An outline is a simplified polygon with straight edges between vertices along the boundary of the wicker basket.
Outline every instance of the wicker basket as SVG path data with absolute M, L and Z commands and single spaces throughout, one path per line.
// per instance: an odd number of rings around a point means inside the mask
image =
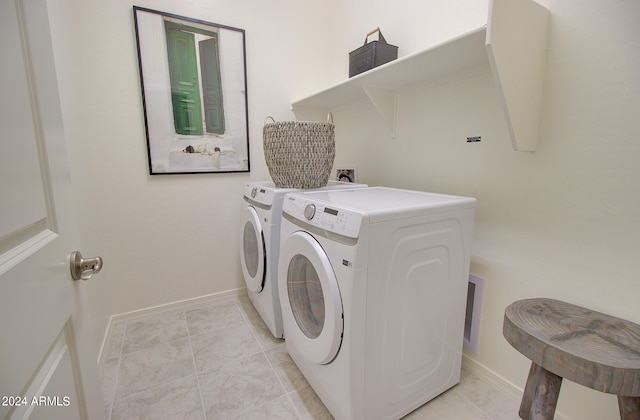
M 334 127 L 331 116 L 329 122 L 276 122 L 269 116 L 274 123 L 265 123 L 263 130 L 264 153 L 269 172 L 276 186 L 280 188 L 300 188 L 304 189 L 324 187 L 328 182 L 335 155 L 335 140 Z

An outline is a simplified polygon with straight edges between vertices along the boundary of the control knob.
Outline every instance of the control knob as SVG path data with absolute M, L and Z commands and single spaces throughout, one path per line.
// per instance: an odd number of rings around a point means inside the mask
M 306 204 L 304 211 L 304 215 L 307 220 L 312 220 L 315 214 L 316 208 L 314 204 L 308 204 L 307 206 Z

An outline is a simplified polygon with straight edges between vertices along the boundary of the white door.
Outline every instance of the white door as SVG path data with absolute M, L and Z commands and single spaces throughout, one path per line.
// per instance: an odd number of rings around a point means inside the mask
M 85 282 L 71 280 L 68 256 L 78 244 L 71 209 L 70 181 L 46 0 L 0 0 L 0 181 L 0 399 L 0 418 L 62 419 L 105 418 L 97 371 L 96 356 L 89 332 L 89 320 L 86 314 Z

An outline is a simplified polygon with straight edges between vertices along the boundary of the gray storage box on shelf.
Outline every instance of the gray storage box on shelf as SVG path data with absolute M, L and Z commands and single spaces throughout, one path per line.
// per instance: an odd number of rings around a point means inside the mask
M 305 121 L 299 122 L 276 122 L 269 116 L 274 123 L 264 123 L 263 132 L 264 154 L 268 169 L 273 181 L 278 188 L 317 188 L 325 186 L 328 182 L 335 156 L 335 133 L 332 118 L 327 123 Z
M 377 28 L 368 33 L 363 46 L 349 53 L 349 78 L 396 59 L 398 55 L 398 47 L 388 44 L 382 34 L 379 28 Z M 370 42 L 367 42 L 369 36 L 376 32 L 379 32 L 379 40 Z

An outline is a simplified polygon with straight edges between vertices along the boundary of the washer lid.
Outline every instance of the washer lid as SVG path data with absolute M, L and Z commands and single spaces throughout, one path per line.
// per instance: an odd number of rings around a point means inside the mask
M 342 342 L 343 328 L 343 306 L 337 280 L 328 258 L 321 246 L 309 233 L 298 231 L 287 237 L 281 248 L 279 271 L 280 286 L 286 288 L 287 299 L 282 302 L 283 318 L 285 318 L 285 335 L 288 346 L 295 346 L 303 356 L 312 362 L 320 364 L 330 363 L 337 355 Z
M 249 290 L 255 293 L 260 293 L 263 289 L 266 276 L 266 250 L 263 230 L 256 210 L 252 206 L 248 206 L 243 209 L 242 215 L 241 246 L 240 252 L 242 269 L 245 281 Z

